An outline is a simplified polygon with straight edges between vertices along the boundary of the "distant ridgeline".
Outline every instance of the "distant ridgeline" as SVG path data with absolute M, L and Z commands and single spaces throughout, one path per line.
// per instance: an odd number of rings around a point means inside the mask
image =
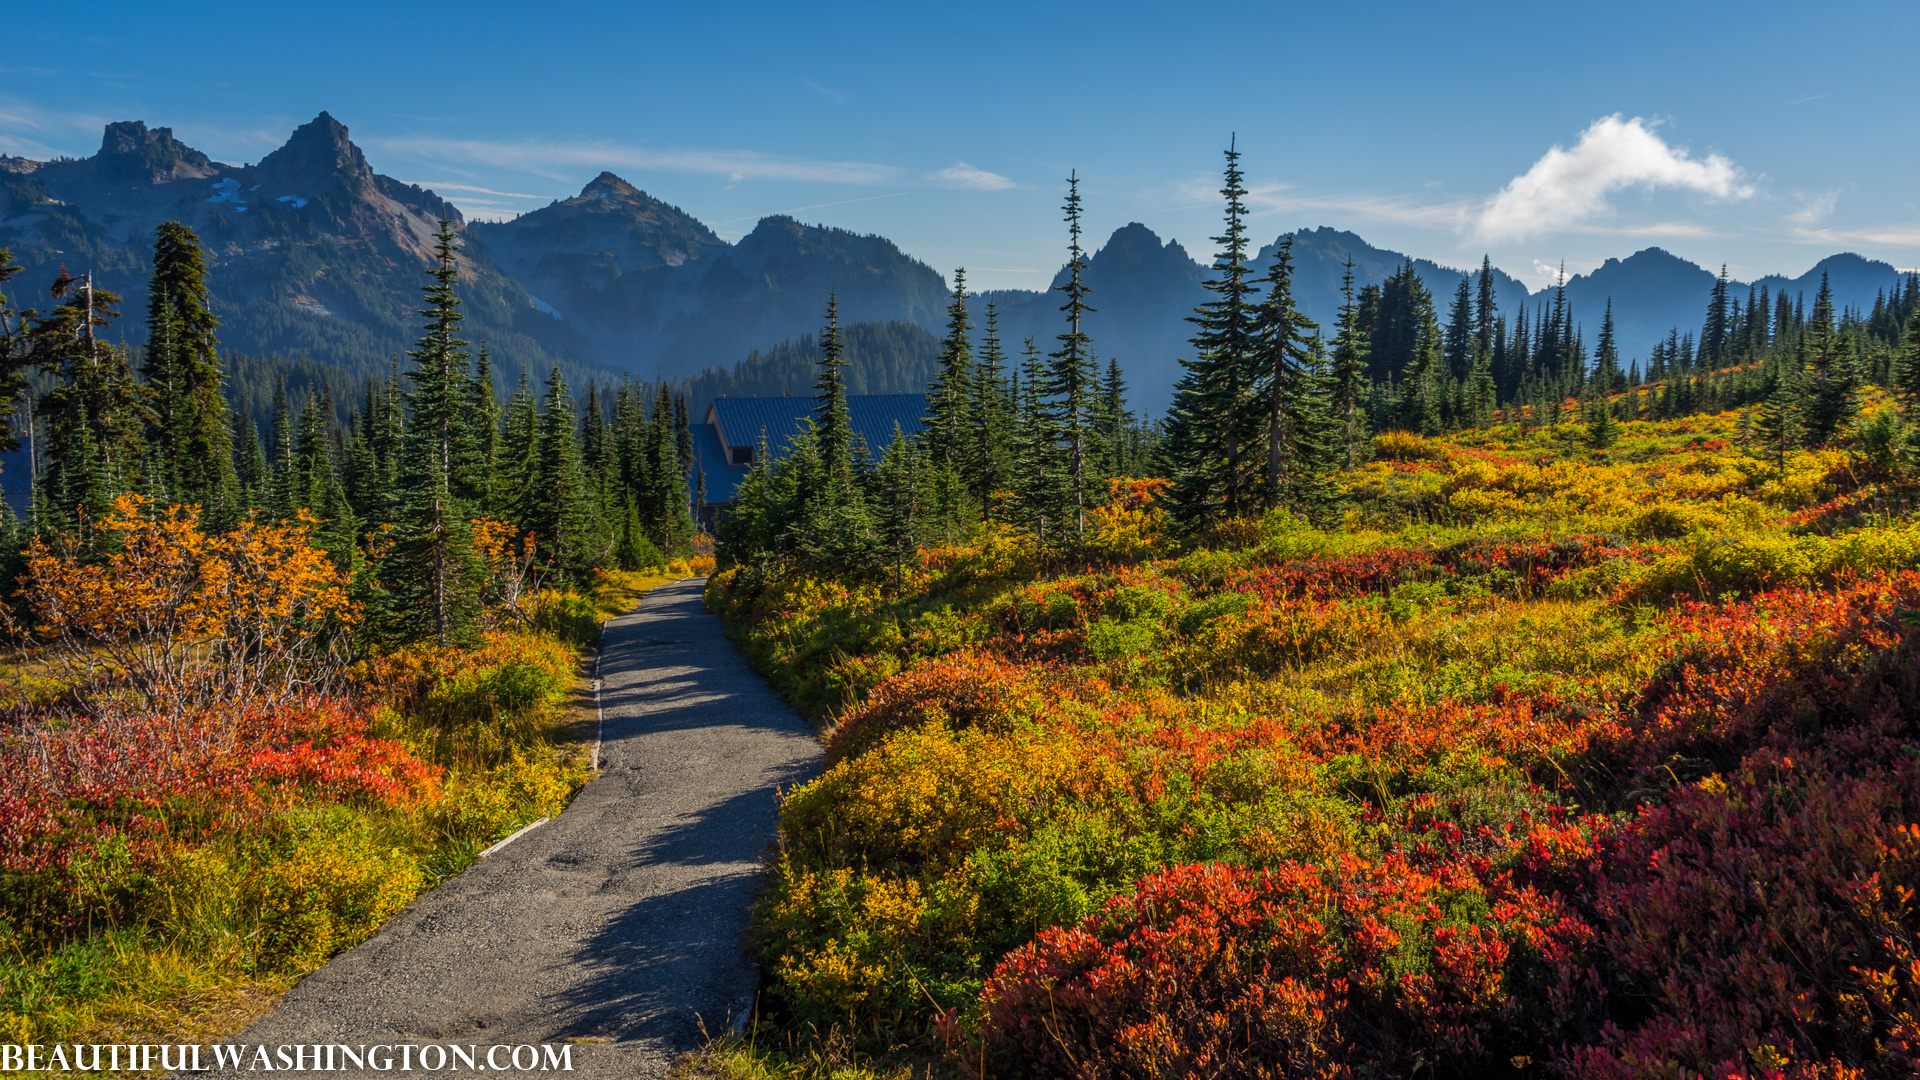
M 842 332 L 846 350 L 846 390 L 853 395 L 922 393 L 937 374 L 938 341 L 932 334 L 915 324 L 898 321 L 864 322 L 847 325 Z M 814 335 L 808 334 L 796 340 L 786 340 L 763 351 L 756 349 L 730 369 L 715 366 L 690 378 L 686 396 L 702 416 L 709 402 L 720 397 L 812 397 L 822 354 Z

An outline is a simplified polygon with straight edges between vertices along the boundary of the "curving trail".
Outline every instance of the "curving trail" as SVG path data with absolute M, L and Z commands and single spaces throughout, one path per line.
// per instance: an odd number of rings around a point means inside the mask
M 299 983 L 271 1014 L 231 1041 L 248 1044 L 389 1043 L 531 1044 L 573 1042 L 575 1076 L 663 1077 L 674 1057 L 699 1045 L 701 1021 L 716 1034 L 751 1005 L 757 976 L 739 948 L 760 865 L 774 836 L 777 791 L 811 777 L 821 752 L 806 724 L 754 673 L 701 602 L 702 579 L 693 579 L 651 591 L 635 612 L 607 624 L 600 664 L 604 718 L 603 774 L 583 789 L 565 812 L 417 900 L 370 939 Z

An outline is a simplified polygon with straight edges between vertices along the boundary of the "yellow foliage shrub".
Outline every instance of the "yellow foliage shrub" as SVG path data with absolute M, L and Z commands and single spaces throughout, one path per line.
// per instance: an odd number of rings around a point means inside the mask
M 259 913 L 261 963 L 271 968 L 309 968 L 370 935 L 386 917 L 402 908 L 424 884 L 421 869 L 413 857 L 398 849 L 380 850 L 363 837 L 335 836 L 298 848 L 291 858 L 255 872 L 248 889 Z
M 516 750 L 505 762 L 450 790 L 441 813 L 449 831 L 485 842 L 497 841 L 528 822 L 560 814 L 574 790 L 586 780 L 583 770 L 554 761 L 550 755 Z
M 1411 432 L 1395 431 L 1384 432 L 1374 437 L 1371 442 L 1374 456 L 1379 459 L 1403 462 L 1421 460 L 1444 460 L 1451 456 L 1448 448 L 1436 441 Z

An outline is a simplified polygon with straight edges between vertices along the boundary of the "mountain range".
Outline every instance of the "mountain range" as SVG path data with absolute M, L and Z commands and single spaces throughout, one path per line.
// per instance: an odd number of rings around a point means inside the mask
M 605 171 L 574 196 L 504 222 L 464 222 L 458 208 L 433 192 L 375 173 L 342 124 L 323 112 L 255 165 L 224 164 L 139 121 L 108 124 L 96 155 L 43 162 L 0 155 L 0 242 L 26 270 L 13 284 L 15 304 L 35 307 L 59 269 L 94 272 L 98 283 L 138 302 L 145 288 L 154 226 L 172 218 L 194 227 L 207 247 L 223 344 L 243 354 L 303 359 L 338 372 L 341 386 L 386 369 L 417 337 L 415 316 L 435 228 L 443 215 L 460 228 L 467 335 L 489 345 L 502 383 L 522 364 L 538 373 L 557 363 L 575 385 L 628 372 L 648 378 L 701 376 L 701 387 L 754 387 L 796 362 L 795 343 L 817 332 L 831 291 L 845 323 L 896 323 L 899 329 L 869 335 L 872 392 L 911 390 L 926 368 L 925 340 L 904 332 L 908 325 L 939 333 L 946 319 L 948 280 L 886 239 L 772 215 L 731 245 L 694 217 Z M 1119 360 L 1140 406 L 1157 414 L 1169 400 L 1208 269 L 1181 246 L 1134 222 L 1117 230 L 1091 254 L 1084 277 L 1095 292 L 1086 326 L 1099 357 Z M 1623 357 L 1639 360 L 1673 328 L 1699 327 L 1715 275 L 1656 247 L 1566 280 L 1567 298 L 1591 345 L 1610 297 Z M 1285 235 L 1293 237 L 1294 293 L 1305 312 L 1330 329 L 1349 257 L 1357 286 L 1380 282 L 1409 258 L 1323 226 L 1285 234 L 1260 248 L 1254 270 L 1264 272 Z M 1061 328 L 1058 293 L 995 289 L 969 299 L 977 336 L 991 301 L 1011 356 L 1026 337 L 1046 351 Z M 1865 308 L 1900 279 L 1892 265 L 1839 253 L 1797 277 L 1766 277 L 1751 284 L 1809 296 L 1828 273 L 1839 305 Z M 1411 260 L 1443 315 L 1465 270 Z M 1496 269 L 1496 298 L 1504 313 L 1545 303 L 1547 295 Z M 911 356 L 883 356 L 886 342 L 910 342 Z M 137 344 L 143 329 L 129 317 L 122 336 Z M 743 362 L 756 349 L 768 350 L 755 367 Z

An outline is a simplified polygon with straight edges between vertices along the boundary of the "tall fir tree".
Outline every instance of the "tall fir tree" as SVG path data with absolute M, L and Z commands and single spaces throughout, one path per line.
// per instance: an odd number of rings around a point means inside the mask
M 1162 449 L 1166 469 L 1174 480 L 1173 502 L 1178 515 L 1191 527 L 1238 514 L 1247 508 L 1248 452 L 1263 419 L 1251 406 L 1249 391 L 1257 364 L 1257 287 L 1248 259 L 1246 190 L 1236 140 L 1228 147 L 1220 192 L 1225 205 L 1223 232 L 1212 239 L 1217 247 L 1212 276 L 1203 283 L 1212 296 L 1188 319 L 1198 327 L 1191 341 L 1193 357 L 1181 361 L 1184 370 L 1176 386 Z
M 147 433 L 154 417 L 145 388 L 138 384 L 125 354 L 99 338 L 98 332 L 117 317 L 118 296 L 93 286 L 91 272 L 75 278 L 63 272 L 52 285 L 52 298 L 63 301 L 44 317 L 37 318 L 28 332 L 27 350 L 32 362 L 54 377 L 56 385 L 39 400 L 48 449 L 45 485 L 54 494 L 58 516 L 69 525 L 74 508 L 84 506 L 96 512 L 118 495 L 135 490 L 148 455 Z
M 954 285 L 948 308 L 947 330 L 937 360 L 937 374 L 928 391 L 927 410 L 922 437 L 934 467 L 964 473 L 968 456 L 967 449 L 971 434 L 968 429 L 968 408 L 972 381 L 974 377 L 970 336 L 971 325 L 966 301 L 964 267 L 954 271 Z
M 1763 456 L 1772 462 L 1776 470 L 1784 470 L 1787 455 L 1799 443 L 1801 424 L 1800 400 L 1794 380 L 1777 365 L 1769 365 L 1761 390 L 1762 399 L 1753 419 L 1753 428 Z
M 204 256 L 196 234 L 175 220 L 157 226 L 149 291 L 148 320 L 149 331 L 144 374 L 153 402 L 154 421 L 150 436 L 156 449 L 170 498 L 201 506 L 204 520 L 217 529 L 233 520 L 238 484 L 233 465 L 233 451 L 215 332 L 219 323 L 211 311 Z
M 461 301 L 457 295 L 459 245 L 450 221 L 443 217 L 437 234 L 431 284 L 425 287 L 424 334 L 409 355 L 416 366 L 407 374 L 414 386 L 407 396 L 409 415 L 408 438 L 413 454 L 431 454 L 436 461 L 430 471 L 416 460 L 413 481 L 420 482 L 430 474 L 440 489 L 438 494 L 468 507 L 483 500 L 475 467 L 475 442 L 470 422 L 474 392 L 470 383 L 468 344 L 459 337 Z
M 497 472 L 498 481 L 492 502 L 497 509 L 524 524 L 531 513 L 538 473 L 539 431 L 539 412 L 538 401 L 530 385 L 529 371 L 522 366 L 514 393 L 503 409 L 501 439 L 501 466 Z
M 1084 282 L 1087 260 L 1080 241 L 1082 204 L 1078 189 L 1077 173 L 1070 173 L 1067 198 L 1063 207 L 1069 235 L 1069 258 L 1066 282 L 1054 288 L 1067 296 L 1060 310 L 1066 315 L 1066 329 L 1056 337 L 1061 346 L 1049 355 L 1043 390 L 1053 411 L 1054 426 L 1066 457 L 1065 482 L 1068 507 L 1076 537 L 1084 533 L 1086 504 L 1099 448 L 1093 422 L 1097 405 L 1098 373 L 1090 338 L 1082 324 L 1086 315 L 1096 311 L 1087 301 L 1093 290 Z
M 1594 378 L 1599 393 L 1603 396 L 1619 389 L 1624 382 L 1624 376 L 1620 369 L 1610 295 L 1606 302 L 1600 334 L 1596 344 Z
M 1700 340 L 1699 355 L 1701 368 L 1709 370 L 1724 366 L 1729 342 L 1730 316 L 1730 298 L 1727 268 L 1724 263 L 1711 291 Z
M 1357 452 L 1366 436 L 1364 399 L 1367 392 L 1367 355 L 1369 350 L 1366 326 L 1355 300 L 1352 256 L 1348 255 L 1344 268 L 1342 283 L 1342 304 L 1339 310 L 1329 373 L 1330 406 L 1337 428 L 1341 459 L 1346 468 L 1355 465 Z
M 967 460 L 973 500 L 985 512 L 991 511 L 995 495 L 1009 484 L 1011 477 L 1010 449 L 1012 410 L 1009 402 L 1006 369 L 1007 358 L 999 337 L 996 306 L 989 300 L 978 365 L 975 370 L 967 416 L 968 447 Z
M 556 364 L 550 374 L 538 423 L 532 484 L 529 490 L 524 525 L 534 534 L 538 549 L 548 562 L 571 580 L 582 581 L 590 568 L 602 555 L 599 515 L 590 498 L 585 468 L 577 435 L 579 425 L 565 378 Z
M 1016 400 L 1014 443 L 1014 473 L 1017 479 L 1013 510 L 1017 521 L 1034 530 L 1043 541 L 1061 538 L 1061 524 L 1070 511 L 1059 456 L 1059 440 L 1052 413 L 1042 394 L 1047 374 L 1046 360 L 1030 337 L 1024 341 L 1022 361 L 1013 395 Z
M 478 634 L 482 569 L 475 553 L 469 517 L 481 494 L 476 489 L 470 422 L 471 390 L 466 342 L 459 337 L 458 246 L 450 221 L 443 218 L 436 237 L 435 262 L 423 291 L 423 334 L 409 356 L 415 363 L 408 376 L 414 386 L 404 395 L 409 417 L 401 439 L 396 514 L 396 534 L 379 576 L 387 601 L 386 620 L 401 639 L 430 639 L 441 645 L 469 642 Z
M 497 516 L 505 511 L 496 500 L 499 490 L 501 408 L 497 397 L 490 348 L 484 340 L 478 352 L 469 386 L 469 396 L 467 426 L 471 444 L 473 476 L 472 485 L 478 512 Z
M 1447 373 L 1453 380 L 1464 381 L 1469 377 L 1476 349 L 1477 329 L 1473 311 L 1473 293 L 1469 278 L 1463 275 L 1456 289 L 1445 332 L 1444 349 Z
M 1134 418 L 1126 403 L 1127 387 L 1118 360 L 1110 358 L 1100 392 L 1100 428 L 1098 434 L 1105 456 L 1101 470 L 1106 476 L 1126 476 L 1134 470 L 1129 438 Z
M 1852 420 L 1858 410 L 1858 383 L 1845 338 L 1834 325 L 1833 297 L 1827 275 L 1823 273 L 1821 285 L 1802 337 L 1803 400 L 1803 435 L 1808 445 L 1823 446 L 1831 443 Z
M 813 494 L 831 504 L 850 501 L 853 494 L 853 433 L 846 389 L 846 358 L 838 316 L 837 295 L 830 293 L 825 326 L 820 337 L 821 357 L 817 366 L 813 419 L 821 465 L 822 490 Z
M 1327 412 L 1320 384 L 1309 367 L 1314 350 L 1309 343 L 1309 334 L 1318 327 L 1297 308 L 1292 295 L 1292 236 L 1282 239 L 1263 281 L 1265 293 L 1257 312 L 1256 354 L 1260 367 L 1252 392 L 1262 414 L 1265 448 L 1263 495 L 1267 507 L 1279 506 L 1300 487 L 1299 474 L 1319 467 L 1327 452 L 1320 442 L 1323 415 Z

